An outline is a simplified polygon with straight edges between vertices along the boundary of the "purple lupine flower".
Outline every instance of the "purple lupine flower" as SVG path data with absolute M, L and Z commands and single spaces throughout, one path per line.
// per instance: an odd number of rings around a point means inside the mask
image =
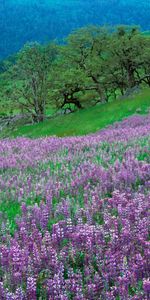
M 0 197 L 12 205 L 16 203 L 21 206 L 21 215 L 16 218 L 17 227 L 12 237 L 9 232 L 12 225 L 2 211 L 0 216 L 3 220 L 0 238 L 0 296 L 3 300 L 10 299 L 20 300 L 36 299 L 44 296 L 54 300 L 68 300 L 70 296 L 75 299 L 91 299 L 98 300 L 100 296 L 104 299 L 116 299 L 119 295 L 121 299 L 147 300 L 149 296 L 149 245 L 148 238 L 149 216 L 149 206 L 150 196 L 149 192 L 150 172 L 150 165 L 148 156 L 150 124 L 150 116 L 140 117 L 135 116 L 92 135 L 81 137 L 57 138 L 47 138 L 32 140 L 24 138 L 0 140 L 0 166 L 4 171 L 0 178 Z M 132 288 L 138 292 L 135 296 L 131 296 L 128 291 Z M 52 224 L 50 229 L 48 224 Z
M 32 277 L 29 277 L 27 280 L 27 296 L 29 300 L 36 300 L 36 279 Z
M 144 291 L 148 298 L 150 295 L 150 279 L 149 278 L 147 279 L 143 279 L 143 287 Z

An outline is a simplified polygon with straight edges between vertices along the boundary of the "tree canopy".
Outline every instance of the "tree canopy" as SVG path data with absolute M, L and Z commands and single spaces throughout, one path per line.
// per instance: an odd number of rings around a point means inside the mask
M 46 113 L 47 104 L 59 109 L 66 108 L 71 111 L 76 108 L 81 109 L 89 105 L 94 105 L 97 103 L 112 101 L 117 97 L 124 94 L 129 90 L 142 84 L 150 86 L 150 37 L 141 33 L 138 27 L 134 26 L 105 27 L 95 26 L 88 26 L 78 29 L 70 34 L 63 45 L 53 43 L 43 46 L 37 43 L 32 43 L 25 45 L 21 51 L 14 57 L 1 63 L 1 70 L 2 90 L 0 98 L 8 99 L 23 111 L 25 111 L 32 115 L 34 121 L 39 122 L 44 120 Z

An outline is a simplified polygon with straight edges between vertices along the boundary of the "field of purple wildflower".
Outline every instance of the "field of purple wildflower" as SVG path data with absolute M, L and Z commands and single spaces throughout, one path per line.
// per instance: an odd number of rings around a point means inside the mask
M 1 209 L 0 234 L 0 300 L 7 300 L 101 300 L 148 300 L 150 295 L 150 249 L 148 228 L 150 221 L 149 214 L 150 200 L 150 116 L 134 116 L 92 135 L 80 137 L 57 138 L 55 137 L 33 140 L 25 138 L 7 139 L 0 141 L 0 205 Z M 14 210 L 17 206 L 16 215 Z

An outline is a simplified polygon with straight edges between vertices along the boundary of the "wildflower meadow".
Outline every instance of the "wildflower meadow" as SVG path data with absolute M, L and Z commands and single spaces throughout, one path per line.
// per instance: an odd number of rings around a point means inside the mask
M 94 134 L 83 136 L 62 138 L 50 137 L 35 139 L 22 138 L 0 140 L 0 300 L 131 300 L 150 300 L 150 252 L 149 233 L 150 217 L 149 212 L 150 204 L 150 115 L 144 116 L 135 115 Z

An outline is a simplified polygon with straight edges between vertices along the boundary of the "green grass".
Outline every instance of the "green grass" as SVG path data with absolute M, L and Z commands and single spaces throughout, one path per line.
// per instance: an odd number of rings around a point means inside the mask
M 9 230 L 10 233 L 13 234 L 16 228 L 16 225 L 15 218 L 18 217 L 16 216 L 21 214 L 21 210 L 20 205 L 18 202 L 8 200 L 2 200 L 4 201 L 0 202 L 0 210 L 1 214 L 0 225 L 0 227 L 3 221 L 7 221 L 7 228 L 5 228 L 5 230 Z
M 61 115 L 52 119 L 50 119 L 42 123 L 31 125 L 27 125 L 19 127 L 13 132 L 9 133 L 10 137 L 25 136 L 35 138 L 54 135 L 63 137 L 64 136 L 84 135 L 85 134 L 93 133 L 107 126 L 123 119 L 136 113 L 145 114 L 150 107 L 150 88 L 144 89 L 138 94 L 133 97 L 121 100 L 117 100 L 113 102 L 105 104 L 97 105 L 97 106 L 81 110 L 69 115 Z

